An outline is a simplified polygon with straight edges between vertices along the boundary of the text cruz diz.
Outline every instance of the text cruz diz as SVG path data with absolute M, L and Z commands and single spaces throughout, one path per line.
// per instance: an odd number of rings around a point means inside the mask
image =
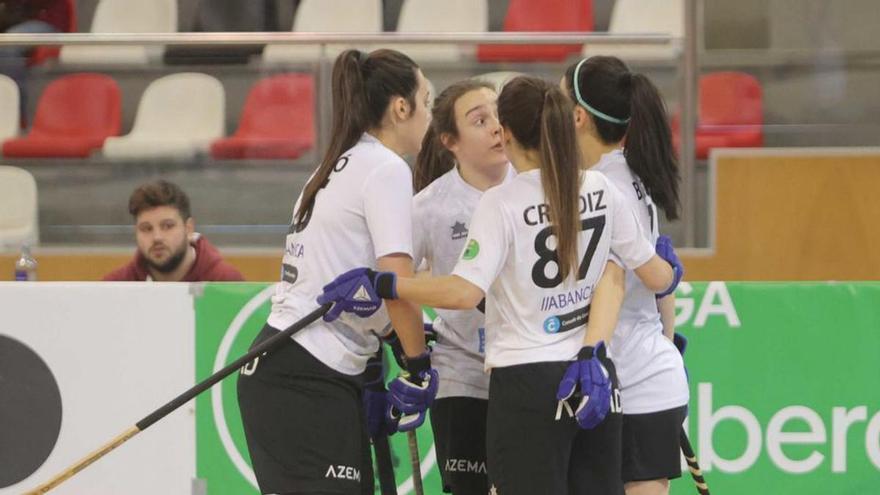
M 590 191 L 586 196 L 583 195 L 579 196 L 579 213 L 594 212 L 604 210 L 608 207 L 603 201 L 605 190 Z M 523 212 L 523 218 L 526 224 L 532 226 L 543 224 L 550 221 L 549 214 L 549 205 L 545 203 L 529 206 Z

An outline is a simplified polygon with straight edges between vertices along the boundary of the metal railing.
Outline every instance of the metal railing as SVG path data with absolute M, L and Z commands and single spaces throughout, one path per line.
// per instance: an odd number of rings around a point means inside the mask
M 353 43 L 376 44 L 416 43 L 473 44 L 632 44 L 667 45 L 675 39 L 667 34 L 653 33 L 626 35 L 599 33 L 569 32 L 551 32 L 517 33 L 504 32 L 466 33 L 354 33 L 346 32 L 324 33 L 289 32 L 213 32 L 209 33 L 62 33 L 40 34 L 0 34 L 0 46 L 73 45 L 242 45 L 259 44 L 349 44 Z

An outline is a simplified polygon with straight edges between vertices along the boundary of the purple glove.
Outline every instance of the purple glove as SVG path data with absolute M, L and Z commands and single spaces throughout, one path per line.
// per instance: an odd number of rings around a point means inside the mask
M 390 406 L 387 413 L 389 418 L 398 421 L 397 431 L 408 431 L 416 429 L 424 422 L 428 409 L 432 404 L 438 389 L 439 381 L 438 372 L 430 367 L 430 353 L 426 352 L 415 358 L 405 358 L 406 370 L 403 374 L 389 383 L 389 400 Z
M 582 397 L 574 414 L 580 427 L 584 429 L 592 429 L 603 421 L 610 409 L 612 386 L 609 378 L 609 374 L 598 358 L 605 356 L 605 344 L 601 340 L 595 349 L 591 346 L 584 346 L 578 354 L 578 359 L 570 364 L 559 385 L 557 393 L 559 404 L 557 411 L 557 419 L 559 419 L 563 406 L 571 412 L 567 400 L 579 392 Z
M 429 346 L 437 342 L 438 339 L 438 335 L 436 331 L 433 326 L 433 323 L 424 323 L 423 326 L 424 333 L 425 335 L 426 345 Z
M 406 369 L 405 358 L 405 354 L 401 343 L 395 330 L 392 330 L 389 334 L 381 338 L 382 341 L 390 346 L 395 361 L 401 369 Z M 423 323 L 426 346 L 429 345 L 437 341 L 437 334 L 433 327 L 432 323 Z
M 673 280 L 670 286 L 661 293 L 656 294 L 656 298 L 661 298 L 673 293 L 682 279 L 684 274 L 684 268 L 674 250 L 671 239 L 668 236 L 662 235 L 658 237 L 656 245 L 656 251 L 657 255 L 669 263 L 673 270 Z
M 397 422 L 387 415 L 388 404 L 387 393 L 384 382 L 385 374 L 383 362 L 383 351 L 380 347 L 379 352 L 368 361 L 366 369 L 363 375 L 364 382 L 363 401 L 366 416 L 368 433 L 372 440 L 395 433 L 397 429 Z
M 367 268 L 356 268 L 341 275 L 323 287 L 323 293 L 317 297 L 318 304 L 334 303 L 333 307 L 323 316 L 324 321 L 330 322 L 336 319 L 344 312 L 353 313 L 360 317 L 369 317 L 381 307 L 382 299 L 396 299 L 396 275 L 392 272 L 377 272 Z
M 367 422 L 367 427 L 370 438 L 374 441 L 383 436 L 389 436 L 397 431 L 397 419 L 385 414 L 389 406 L 387 395 L 388 394 L 384 388 L 380 390 L 364 389 L 364 395 L 363 400 Z

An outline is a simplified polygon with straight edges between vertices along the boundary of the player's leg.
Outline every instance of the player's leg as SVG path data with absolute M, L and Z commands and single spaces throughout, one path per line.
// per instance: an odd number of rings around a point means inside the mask
M 623 476 L 627 495 L 664 495 L 669 493 L 669 480 L 680 477 L 681 473 L 679 438 L 687 407 L 682 407 L 646 414 L 623 415 Z
M 451 413 L 451 404 L 448 399 L 436 399 L 431 407 L 430 417 L 432 430 L 434 438 L 434 446 L 441 477 L 441 482 L 443 493 L 451 493 L 451 481 L 447 472 L 444 467 L 449 457 L 448 451 L 449 441 L 449 437 L 454 434 L 451 424 L 452 420 Z
M 667 495 L 669 492 L 669 479 L 655 479 L 655 480 L 631 482 L 625 484 L 626 495 Z
M 623 420 L 619 402 L 619 384 L 614 365 L 609 359 L 602 357 L 602 363 L 609 373 L 613 391 L 611 409 L 602 422 L 593 429 L 579 430 L 573 446 L 570 464 L 568 494 L 583 494 L 624 495 L 624 487 L 622 473 L 622 432 Z
M 559 494 L 567 492 L 569 463 L 573 439 L 577 433 L 578 426 L 573 418 L 564 416 L 556 421 L 556 391 L 568 363 L 562 362 L 548 363 L 536 363 L 498 368 L 492 370 L 490 382 L 490 396 L 487 417 L 487 463 L 490 485 L 498 495 L 532 495 L 540 493 Z
M 435 400 L 431 410 L 431 421 L 434 434 L 434 442 L 443 485 L 443 491 L 455 495 L 486 495 L 489 489 L 486 462 L 486 420 L 488 401 L 470 397 L 449 397 Z
M 262 493 L 327 493 L 362 495 L 373 491 L 371 462 L 364 455 L 366 437 L 361 398 L 361 385 L 356 377 L 349 377 L 327 367 L 294 341 L 244 368 L 238 379 L 238 397 L 246 439 L 255 474 Z M 257 343 L 274 334 L 275 330 L 267 326 L 254 342 Z

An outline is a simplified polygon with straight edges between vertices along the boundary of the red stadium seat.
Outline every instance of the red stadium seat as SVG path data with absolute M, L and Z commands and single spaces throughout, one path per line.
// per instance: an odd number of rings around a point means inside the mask
M 541 1 L 527 0 L 511 0 L 504 24 L 504 32 L 524 31 L 591 32 L 594 26 L 592 0 L 545 0 Z M 583 44 L 571 45 L 479 45 L 477 53 L 478 59 L 482 62 L 513 61 L 562 61 L 572 54 L 580 54 Z
M 57 28 L 59 32 L 76 32 L 77 28 L 76 5 L 75 0 L 57 0 L 39 14 L 38 19 L 53 25 Z M 32 51 L 28 61 L 29 66 L 39 65 L 49 59 L 58 57 L 60 50 L 60 46 L 38 46 Z
M 106 137 L 120 134 L 120 91 L 114 79 L 104 75 L 91 73 L 69 74 L 56 80 L 47 86 L 39 100 L 33 126 L 29 134 L 23 137 L 8 140 L 3 143 L 3 155 L 7 157 L 86 157 L 93 151 L 101 147 Z
M 759 82 L 751 75 L 739 72 L 717 72 L 704 75 L 700 79 L 699 114 L 696 132 L 696 155 L 698 159 L 707 159 L 710 149 L 725 147 L 763 147 L 763 120 L 762 89 Z M 672 120 L 672 126 L 675 148 L 680 149 L 680 115 L 676 114 Z
M 213 157 L 221 159 L 241 159 L 246 158 L 269 159 L 295 159 L 313 147 L 315 142 L 314 107 L 314 81 L 312 76 L 304 74 L 283 74 L 259 80 L 252 88 L 245 103 L 238 128 L 232 136 L 215 141 L 211 146 L 211 153 Z

